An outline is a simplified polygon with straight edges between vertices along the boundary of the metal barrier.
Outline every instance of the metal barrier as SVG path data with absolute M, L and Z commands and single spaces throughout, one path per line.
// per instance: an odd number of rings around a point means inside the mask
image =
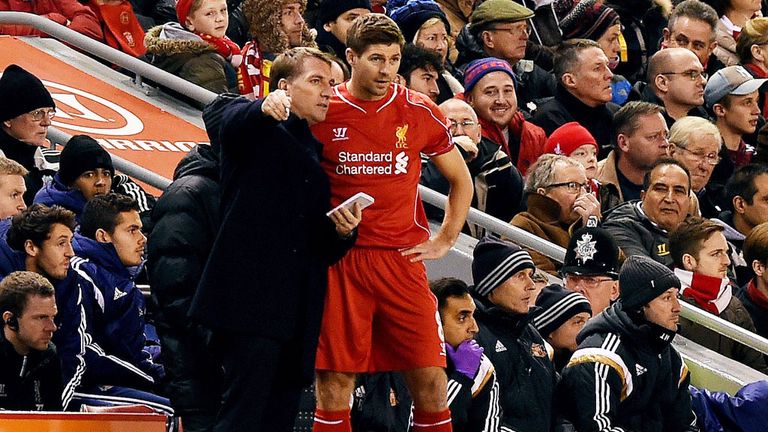
M 151 65 L 130 55 L 126 54 L 107 45 L 76 32 L 49 19 L 33 14 L 22 12 L 0 12 L 0 24 L 13 24 L 28 25 L 60 40 L 115 64 L 136 74 L 139 83 L 142 76 L 148 78 L 157 83 L 179 92 L 203 104 L 208 103 L 218 95 L 210 91 Z
M 110 154 L 115 169 L 135 179 L 143 182 L 160 190 L 164 190 L 171 182 L 171 180 L 114 154 Z M 63 145 L 73 136 L 53 127 L 49 127 L 47 136 L 52 143 Z
M 517 244 L 531 248 L 561 263 L 563 262 L 565 255 L 565 249 L 519 228 L 511 226 L 508 222 L 502 221 L 475 209 L 470 209 L 467 221 L 481 226 L 505 237 Z M 731 339 L 753 348 L 768 355 L 768 339 L 753 333 L 723 319 L 682 301 L 681 303 L 681 316 Z M 420 185 L 420 191 L 423 201 L 438 207 L 444 209 L 447 200 L 446 196 Z

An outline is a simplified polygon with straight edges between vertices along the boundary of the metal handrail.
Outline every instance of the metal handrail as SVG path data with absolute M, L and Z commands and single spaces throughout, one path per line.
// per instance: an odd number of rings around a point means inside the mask
M 467 222 L 479 225 L 491 231 L 506 237 L 513 242 L 519 245 L 531 248 L 561 263 L 563 262 L 565 255 L 565 249 L 524 230 L 513 226 L 508 223 L 479 211 L 471 208 L 467 218 Z M 681 301 L 681 316 L 731 339 L 748 346 L 768 355 L 768 339 L 751 332 L 730 322 L 687 303 Z M 426 202 L 444 210 L 447 201 L 447 196 L 420 185 L 421 198 Z
M 186 96 L 204 104 L 211 103 L 217 94 L 194 84 L 111 47 L 103 43 L 90 38 L 46 18 L 34 14 L 23 12 L 0 12 L 0 24 L 18 24 L 32 27 L 58 39 L 133 72 L 139 77 L 146 77 L 157 83 L 174 90 Z

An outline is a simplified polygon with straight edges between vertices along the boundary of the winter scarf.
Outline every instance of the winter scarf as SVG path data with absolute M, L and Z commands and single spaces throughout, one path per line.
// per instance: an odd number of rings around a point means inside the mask
M 681 295 L 685 298 L 693 300 L 699 307 L 713 314 L 718 315 L 729 305 L 732 297 L 732 288 L 728 277 L 720 278 L 713 277 L 676 268 L 674 272 L 681 282 Z

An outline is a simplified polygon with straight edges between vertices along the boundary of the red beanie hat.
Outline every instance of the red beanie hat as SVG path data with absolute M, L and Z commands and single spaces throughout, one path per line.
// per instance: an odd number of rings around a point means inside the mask
M 575 150 L 583 145 L 589 144 L 595 147 L 596 151 L 600 150 L 594 138 L 587 129 L 582 126 L 577 122 L 570 122 L 561 126 L 554 131 L 547 140 L 544 149 L 544 153 L 570 156 Z
M 188 16 L 190 12 L 191 7 L 194 1 L 195 0 L 178 0 L 176 3 L 176 9 L 178 21 L 182 26 L 186 27 L 185 23 Z

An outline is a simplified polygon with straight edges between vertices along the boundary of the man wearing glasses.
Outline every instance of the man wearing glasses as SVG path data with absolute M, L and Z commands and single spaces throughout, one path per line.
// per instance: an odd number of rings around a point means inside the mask
M 512 0 L 488 0 L 477 6 L 470 16 L 468 42 L 462 44 L 462 36 L 457 44 L 460 51 L 456 64 L 462 67 L 470 61 L 488 57 L 494 57 L 507 61 L 512 67 L 517 78 L 518 93 L 517 97 L 520 108 L 530 113 L 535 109 L 534 100 L 553 96 L 556 84 L 554 76 L 529 60 L 524 60 L 526 49 L 535 44 L 529 42 L 532 30 L 530 20 L 534 18 L 534 12 Z
M 716 217 L 727 208 L 722 185 L 708 185 L 714 169 L 720 160 L 721 136 L 716 126 L 708 120 L 699 117 L 687 116 L 676 121 L 670 131 L 671 156 L 680 162 L 691 172 L 691 191 L 698 197 L 700 214 L 704 217 L 709 218 Z
M 590 223 L 585 227 L 578 230 L 573 234 L 567 247 L 563 266 L 560 272 L 565 287 L 571 290 L 582 294 L 589 300 L 592 311 L 592 316 L 595 316 L 610 306 L 619 296 L 618 276 L 620 257 L 620 251 L 612 236 L 604 229 L 596 226 L 597 224 Z
M 685 48 L 669 48 L 659 51 L 650 58 L 648 69 L 648 83 L 636 82 L 629 100 L 641 100 L 663 106 L 666 110 L 663 114 L 668 128 L 677 120 L 688 115 L 709 118 L 702 106 L 704 102 L 704 88 L 708 78 L 700 61 L 693 52 Z
M 55 104 L 50 94 L 39 79 L 17 65 L 10 65 L 4 71 L 0 80 L 0 100 L 5 101 L 0 107 L 0 151 L 6 157 L 19 163 L 30 172 L 25 177 L 26 189 L 24 200 L 27 205 L 31 204 L 35 194 L 42 186 L 44 176 L 52 176 L 58 169 L 58 151 L 42 148 L 49 144 L 46 138 L 48 128 L 55 113 Z
M 574 159 L 560 155 L 547 154 L 540 157 L 527 173 L 525 189 L 527 200 L 527 211 L 519 213 L 512 219 L 511 224 L 562 247 L 567 246 L 574 230 L 587 223 L 591 217 L 600 218 L 600 203 L 592 193 L 582 164 Z M 556 275 L 560 265 L 548 257 L 538 252 L 529 250 L 537 269 Z

